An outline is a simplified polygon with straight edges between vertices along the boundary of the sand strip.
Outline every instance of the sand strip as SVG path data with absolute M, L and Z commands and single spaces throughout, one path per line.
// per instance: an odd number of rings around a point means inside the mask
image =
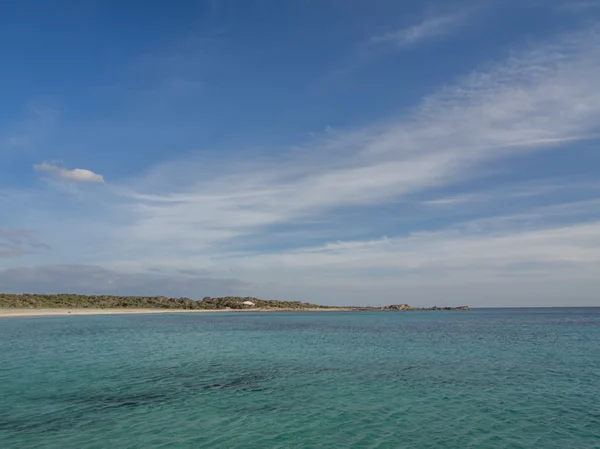
M 220 313 L 243 312 L 312 312 L 351 311 L 357 309 L 345 308 L 315 309 L 272 308 L 270 309 L 259 308 L 247 309 L 220 309 L 216 310 L 206 309 L 197 309 L 193 310 L 185 309 L 128 309 L 124 308 L 120 309 L 88 309 L 84 308 L 80 309 L 74 308 L 56 309 L 34 309 L 5 308 L 0 310 L 0 318 L 7 317 L 48 316 L 91 315 L 112 315 L 135 314 L 178 313 Z

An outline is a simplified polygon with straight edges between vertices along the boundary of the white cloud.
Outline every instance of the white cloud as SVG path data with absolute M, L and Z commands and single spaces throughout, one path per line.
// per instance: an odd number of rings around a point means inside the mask
M 79 182 L 104 183 L 104 177 L 101 175 L 89 170 L 76 168 L 71 170 L 47 163 L 42 163 L 34 166 L 35 171 L 43 171 L 51 173 L 60 178 L 67 180 Z
M 390 44 L 398 46 L 409 46 L 428 39 L 444 36 L 450 34 L 465 21 L 466 16 L 465 12 L 428 18 L 417 24 L 398 30 L 392 31 L 379 35 L 371 37 L 370 41 L 374 44 Z

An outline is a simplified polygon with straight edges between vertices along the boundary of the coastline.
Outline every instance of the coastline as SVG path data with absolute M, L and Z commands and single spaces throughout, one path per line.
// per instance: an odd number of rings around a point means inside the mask
M 341 307 L 339 308 L 259 308 L 237 309 L 148 309 L 108 308 L 104 309 L 82 308 L 50 308 L 44 309 L 4 308 L 0 308 L 0 318 L 21 317 L 62 316 L 111 315 L 138 314 L 177 313 L 229 313 L 252 312 L 324 312 L 347 311 L 356 311 L 359 309 Z
M 163 296 L 127 296 L 63 294 L 18 294 L 0 293 L 0 317 L 53 316 L 82 315 L 144 314 L 169 313 L 220 312 L 336 312 L 363 311 L 415 311 L 470 310 L 469 306 L 448 307 L 450 306 L 413 307 L 408 304 L 396 304 L 385 306 L 326 306 L 307 302 L 293 301 L 268 300 L 246 296 L 204 297 L 201 301 L 188 298 L 171 298 Z

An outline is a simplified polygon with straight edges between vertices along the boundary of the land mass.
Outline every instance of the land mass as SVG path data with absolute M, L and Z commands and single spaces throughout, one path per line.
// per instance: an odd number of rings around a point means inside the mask
M 468 306 L 452 307 L 440 307 L 416 308 L 406 304 L 394 305 L 383 307 L 349 307 L 327 306 L 297 301 L 289 301 L 267 300 L 251 297 L 206 297 L 201 300 L 196 300 L 188 298 L 170 298 L 162 296 L 119 296 L 97 295 L 61 294 L 10 294 L 0 293 L 0 316 L 48 315 L 71 314 L 152 313 L 177 312 L 242 311 L 362 311 L 375 310 L 398 311 L 421 310 L 469 310 Z
M 6 294 L 0 293 L 0 308 L 83 308 L 106 309 L 118 308 L 129 309 L 166 309 L 189 310 L 235 310 L 264 308 L 273 309 L 328 309 L 332 307 L 313 304 L 296 301 L 287 301 L 267 300 L 251 297 L 206 297 L 201 300 L 196 300 L 188 298 L 170 298 L 162 296 L 119 296 L 97 295 L 61 294 Z

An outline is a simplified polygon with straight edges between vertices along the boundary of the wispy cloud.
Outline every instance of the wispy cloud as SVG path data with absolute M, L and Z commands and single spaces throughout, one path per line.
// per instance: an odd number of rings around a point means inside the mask
M 285 158 L 267 159 L 241 165 L 228 160 L 207 169 L 203 161 L 185 160 L 157 168 L 143 183 L 147 189 L 149 178 L 158 187 L 151 190 L 170 189 L 172 193 L 153 194 L 127 193 L 136 204 L 137 219 L 127 231 L 133 239 L 156 243 L 163 241 L 175 246 L 203 248 L 278 224 L 298 223 L 320 217 L 324 212 L 346 208 L 390 203 L 426 189 L 459 183 L 473 176 L 489 162 L 564 147 L 569 143 L 595 135 L 600 118 L 600 96 L 596 83 L 600 76 L 600 41 L 597 31 L 564 37 L 556 43 L 527 51 L 488 71 L 475 72 L 458 83 L 426 98 L 413 114 L 389 123 L 356 130 L 345 135 L 336 134 L 306 146 Z M 177 178 L 177 184 L 168 181 Z
M 78 292 L 89 294 L 147 295 L 185 296 L 198 299 L 206 295 L 216 295 L 225 293 L 233 295 L 242 295 L 247 288 L 247 284 L 234 279 L 220 279 L 198 274 L 193 276 L 185 275 L 171 275 L 160 273 L 130 273 L 113 271 L 102 267 L 90 265 L 43 265 L 30 267 L 13 267 L 5 269 L 0 269 L 0 283 L 4 291 L 21 293 L 24 285 L 27 285 L 27 291 L 34 293 L 59 293 Z
M 452 195 L 445 195 L 431 199 L 423 200 L 420 204 L 431 207 L 438 208 L 457 207 L 461 205 L 468 207 L 472 207 L 476 204 L 492 203 L 496 204 L 500 201 L 515 201 L 533 199 L 537 199 L 550 196 L 559 193 L 563 195 L 573 193 L 579 196 L 589 193 L 595 194 L 600 187 L 600 182 L 591 181 L 585 182 L 577 182 L 566 180 L 557 180 L 551 181 L 546 180 L 543 182 L 533 182 L 515 183 L 504 186 L 471 192 Z
M 89 170 L 76 168 L 71 170 L 47 163 L 42 163 L 34 166 L 35 171 L 41 171 L 50 173 L 62 179 L 71 181 L 80 182 L 100 183 L 104 183 L 104 177 L 101 175 Z
M 557 6 L 560 10 L 572 12 L 577 13 L 587 13 L 591 10 L 600 8 L 600 0 L 567 0 Z
M 492 296 L 501 301 L 498 292 L 484 291 L 492 286 L 499 291 L 503 283 L 518 294 L 512 298 L 514 306 L 521 300 L 543 305 L 545 301 L 564 301 L 564 285 L 588 285 L 570 296 L 571 304 L 594 304 L 596 290 L 588 289 L 591 284 L 598 286 L 597 273 L 600 268 L 600 199 L 579 203 L 567 203 L 535 209 L 529 213 L 493 217 L 451 225 L 435 231 L 416 231 L 403 236 L 383 237 L 366 240 L 345 240 L 281 251 L 240 251 L 212 248 L 208 251 L 190 252 L 182 266 L 181 259 L 166 258 L 155 246 L 143 263 L 138 260 L 113 265 L 114 272 L 144 271 L 147 264 L 163 267 L 168 272 L 177 272 L 179 266 L 225 274 L 253 282 L 245 286 L 247 292 L 272 296 L 280 293 L 295 298 L 308 297 L 331 301 L 327 296 L 334 292 L 348 303 L 386 303 L 417 288 L 429 290 L 436 286 L 446 286 L 446 292 L 437 290 L 437 301 L 451 303 L 461 297 L 476 305 L 484 305 L 486 297 Z M 544 290 L 543 284 L 558 286 L 555 292 Z M 553 225 L 562 218 L 575 222 Z M 546 296 L 541 299 L 537 296 L 542 290 Z M 536 284 L 538 290 L 525 290 Z M 531 298 L 522 296 L 527 291 Z
M 319 247 L 307 248 L 282 254 L 255 255 L 239 262 L 249 264 L 248 270 L 259 268 L 278 274 L 276 278 L 290 280 L 292 274 L 301 278 L 318 272 L 322 278 L 332 277 L 341 282 L 347 277 L 350 284 L 354 278 L 359 281 L 366 269 L 371 279 L 398 284 L 399 276 L 402 282 L 426 282 L 434 277 L 437 282 L 441 280 L 468 280 L 476 276 L 479 281 L 529 277 L 535 275 L 544 277 L 556 273 L 556 266 L 561 268 L 562 275 L 579 276 L 589 276 L 600 267 L 600 221 L 585 224 L 529 230 L 512 228 L 488 233 L 484 229 L 474 232 L 467 223 L 463 226 L 435 232 L 418 232 L 405 237 L 331 243 Z
M 456 13 L 452 14 L 432 17 L 427 18 L 419 23 L 397 30 L 389 31 L 385 33 L 371 37 L 369 41 L 373 44 L 385 44 L 397 46 L 410 46 L 426 40 L 445 36 L 453 32 L 466 20 L 467 13 Z
M 49 246 L 37 240 L 34 235 L 33 231 L 25 229 L 0 227 L 0 257 L 11 257 L 20 256 L 37 251 L 41 249 L 48 249 Z

